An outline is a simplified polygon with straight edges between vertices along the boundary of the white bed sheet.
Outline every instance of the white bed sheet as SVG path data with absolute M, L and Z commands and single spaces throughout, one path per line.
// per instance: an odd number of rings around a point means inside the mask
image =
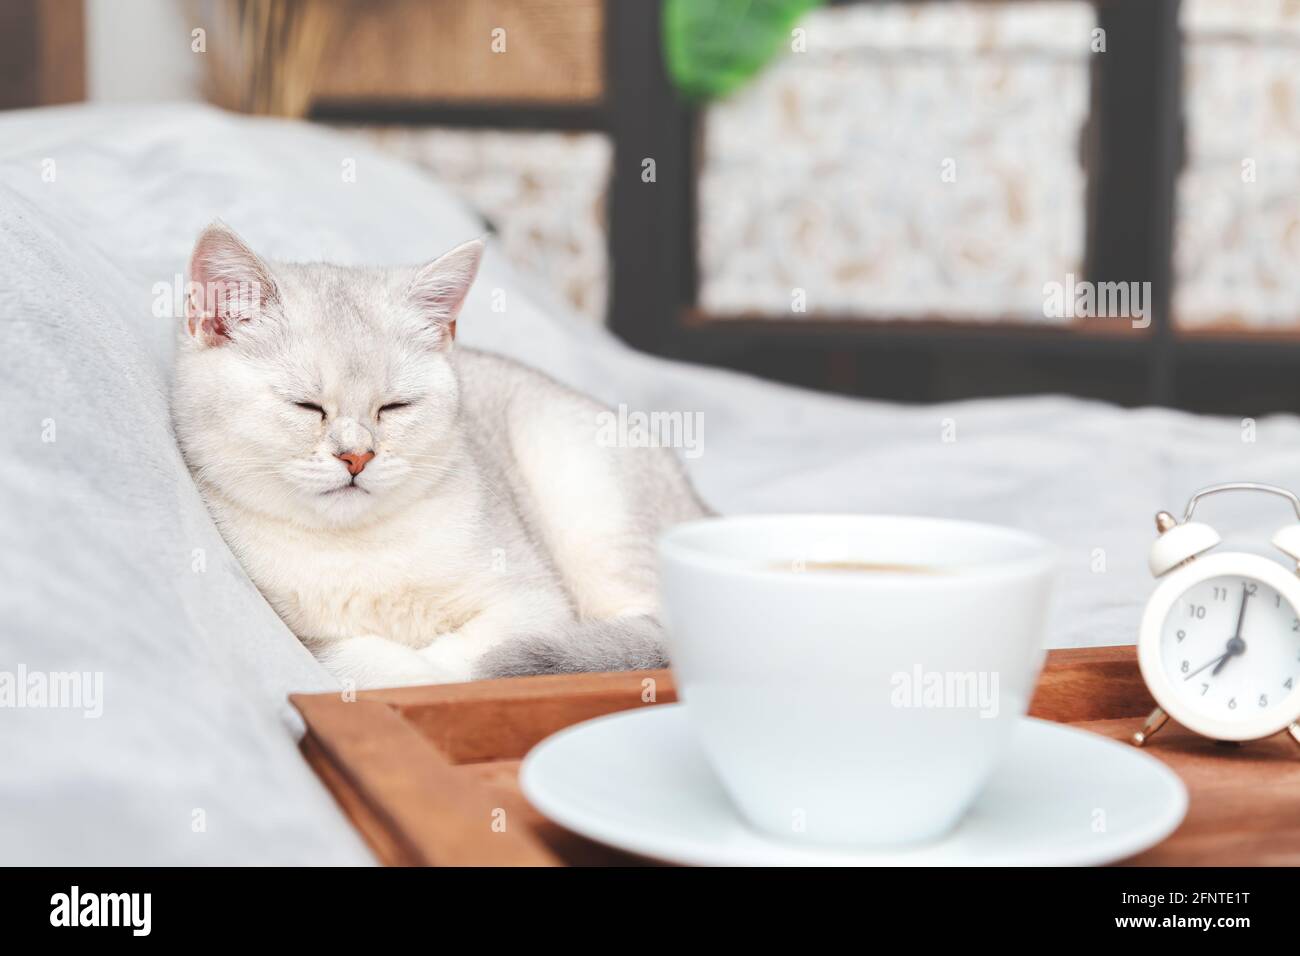
M 368 855 L 295 751 L 296 718 L 284 695 L 332 686 L 249 583 L 210 522 L 175 449 L 165 406 L 175 321 L 152 315 L 155 283 L 179 282 L 193 237 L 219 215 L 270 257 L 374 263 L 419 262 L 483 230 L 476 217 L 429 177 L 334 133 L 302 124 L 241 118 L 196 105 L 134 108 L 72 107 L 0 115 L 0 404 L 6 454 L 0 457 L 0 671 L 92 671 L 104 675 L 103 716 L 94 720 L 70 710 L 0 709 L 0 863 L 366 862 Z M 1300 484 L 1300 422 L 1286 415 L 1260 419 L 1251 442 L 1241 422 L 1152 409 L 1133 411 L 1058 396 L 909 407 L 820 396 L 720 371 L 669 363 L 633 353 L 515 274 L 493 249 L 459 324 L 463 342 L 513 355 L 616 406 L 703 414 L 703 454 L 687 463 L 705 498 L 720 511 L 859 511 L 940 515 L 992 521 L 1037 531 L 1060 546 L 1063 574 L 1046 642 L 1053 647 L 1129 643 L 1150 584 L 1144 560 L 1157 508 L 1180 508 L 1194 487 L 1232 478 Z M 1230 541 L 1258 547 L 1289 516 L 1279 503 L 1247 501 L 1211 506 Z M 491 290 L 505 290 L 507 311 L 489 309 Z M 346 161 L 355 162 L 356 182 L 342 176 Z

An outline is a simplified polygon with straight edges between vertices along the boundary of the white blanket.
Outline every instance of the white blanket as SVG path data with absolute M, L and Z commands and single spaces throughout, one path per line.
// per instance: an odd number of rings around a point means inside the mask
M 239 118 L 198 106 L 135 108 L 74 107 L 0 115 L 0 523 L 0 681 L 23 670 L 38 683 L 56 672 L 86 672 L 83 692 L 102 679 L 101 715 L 40 706 L 32 688 L 0 709 L 0 863 L 362 862 L 369 856 L 296 751 L 298 720 L 284 699 L 289 692 L 328 689 L 331 682 L 256 592 L 210 522 L 176 449 L 165 405 L 175 319 L 155 316 L 156 285 L 179 283 L 193 236 L 210 219 L 221 216 L 268 256 L 361 263 L 417 262 L 483 230 L 474 215 L 425 174 L 308 125 Z M 616 406 L 703 414 L 703 454 L 687 463 L 706 500 L 721 511 L 870 511 L 957 516 L 1033 529 L 1060 545 L 1064 570 L 1047 643 L 1066 646 L 1130 642 L 1150 583 L 1144 560 L 1157 508 L 1179 509 L 1194 487 L 1236 477 L 1300 485 L 1300 423 L 1289 417 L 1261 418 L 1252 437 L 1237 421 L 1047 397 L 908 407 L 819 396 L 719 371 L 677 365 L 634 354 L 518 278 L 493 250 L 459 325 L 464 342 L 514 355 Z M 1212 504 L 1206 515 L 1256 542 L 1290 517 L 1279 503 Z M 491 290 L 505 290 L 506 312 L 490 309 Z M 342 176 L 348 160 L 355 161 L 356 182 Z

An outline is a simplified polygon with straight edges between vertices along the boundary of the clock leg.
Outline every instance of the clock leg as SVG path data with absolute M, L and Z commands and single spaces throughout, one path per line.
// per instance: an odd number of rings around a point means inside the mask
M 1132 742 L 1136 747 L 1141 747 L 1156 733 L 1165 725 L 1169 718 L 1162 708 L 1156 707 L 1147 718 L 1141 730 L 1135 733 L 1132 738 Z M 1295 723 L 1291 727 L 1296 728 Z M 1300 742 L 1299 737 L 1296 742 Z
M 1287 730 L 1290 737 L 1300 746 L 1300 722 L 1293 722 L 1288 726 Z

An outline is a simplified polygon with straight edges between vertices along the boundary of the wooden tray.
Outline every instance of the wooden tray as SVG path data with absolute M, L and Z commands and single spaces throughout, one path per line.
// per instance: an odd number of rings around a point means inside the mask
M 382 862 L 391 865 L 623 865 L 647 862 L 586 840 L 546 820 L 525 801 L 516 785 L 519 762 L 531 747 L 560 728 L 607 713 L 676 700 L 669 671 L 543 677 L 361 692 L 351 701 L 338 694 L 291 696 L 309 728 L 301 746 L 304 755 Z M 1180 774 L 1190 793 L 1189 815 L 1177 831 L 1161 844 L 1125 862 L 1138 865 L 1300 865 L 1300 751 L 1286 734 L 1238 746 L 1215 743 L 1191 734 L 1171 721 L 1145 748 Z M 1154 705 L 1140 677 L 1132 646 L 1051 651 L 1029 711 L 1033 716 L 1066 723 L 1125 741 Z

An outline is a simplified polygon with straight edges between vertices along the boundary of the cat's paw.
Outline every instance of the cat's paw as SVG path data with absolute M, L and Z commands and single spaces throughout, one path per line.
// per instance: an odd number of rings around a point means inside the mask
M 432 643 L 417 652 L 428 665 L 449 676 L 443 682 L 465 682 L 473 679 L 473 663 L 474 655 L 464 633 L 449 633 L 437 636 Z
M 315 656 L 330 673 L 347 686 L 354 689 L 365 689 L 455 682 L 464 679 L 431 661 L 425 659 L 420 652 L 377 635 L 363 635 L 328 643 L 315 649 Z

